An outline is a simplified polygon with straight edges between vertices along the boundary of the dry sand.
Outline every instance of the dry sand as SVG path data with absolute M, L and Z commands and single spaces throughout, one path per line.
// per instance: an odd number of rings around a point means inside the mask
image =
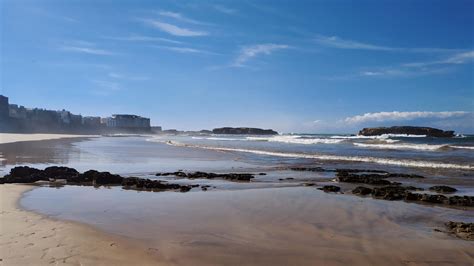
M 54 220 L 28 211 L 22 210 L 17 207 L 17 202 L 23 192 L 34 187 L 26 185 L 13 185 L 9 184 L 0 186 L 1 209 L 0 216 L 0 265 L 156 265 L 160 260 L 154 249 L 150 249 L 137 243 L 100 232 L 90 227 L 70 222 Z
M 0 133 L 0 144 L 28 141 L 53 140 L 56 139 L 70 138 L 91 137 L 96 137 L 93 135 L 81 135 L 59 134 L 28 134 Z

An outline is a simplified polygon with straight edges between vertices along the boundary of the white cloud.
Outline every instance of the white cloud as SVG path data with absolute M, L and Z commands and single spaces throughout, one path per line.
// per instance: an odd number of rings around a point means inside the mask
M 165 17 L 176 19 L 176 20 L 188 23 L 202 25 L 206 25 L 207 23 L 202 22 L 186 17 L 180 13 L 168 11 L 159 11 L 158 14 Z
M 319 35 L 321 36 L 316 37 L 315 41 L 321 45 L 335 48 L 344 49 L 370 50 L 389 51 L 393 51 L 398 49 L 396 48 L 388 47 L 384 46 L 380 46 L 356 41 L 342 39 L 336 36 L 325 36 Z
M 175 36 L 188 37 L 203 36 L 208 35 L 210 34 L 204 31 L 198 31 L 180 27 L 177 26 L 172 24 L 162 22 L 157 20 L 149 19 L 144 19 L 143 21 L 147 24 L 160 30 Z
M 165 38 L 155 37 L 150 36 L 134 35 L 129 35 L 131 36 L 123 37 L 103 37 L 106 39 L 122 41 L 141 42 L 165 42 L 177 44 L 181 44 L 182 42 Z
M 107 73 L 110 78 L 126 80 L 137 81 L 143 81 L 148 80 L 151 78 L 144 76 L 136 76 L 125 74 L 118 73 L 114 72 Z
M 194 53 L 209 54 L 213 54 L 210 52 L 193 48 L 185 47 L 164 46 L 152 46 L 154 47 L 162 49 L 164 49 L 180 53 Z
M 112 55 L 115 53 L 106 50 L 93 48 L 91 47 L 71 46 L 62 46 L 60 50 L 72 52 L 89 54 L 98 55 Z
M 268 55 L 269 55 L 275 51 L 289 48 L 289 46 L 288 45 L 280 44 L 260 44 L 256 45 L 249 46 L 242 48 L 238 56 L 233 63 L 232 66 L 237 67 L 243 67 L 247 61 L 261 54 Z
M 376 122 L 399 121 L 406 121 L 418 119 L 425 119 L 429 118 L 438 119 L 457 118 L 466 116 L 471 114 L 470 112 L 460 111 L 433 112 L 422 111 L 410 112 L 402 112 L 394 111 L 392 112 L 387 112 L 367 113 L 360 115 L 345 118 L 344 121 L 351 124 L 357 124 L 369 122 Z
M 329 47 L 341 49 L 364 50 L 380 51 L 399 52 L 425 53 L 432 53 L 449 52 L 462 51 L 459 49 L 432 48 L 406 48 L 396 47 L 384 46 L 363 42 L 352 40 L 343 39 L 339 37 L 335 36 L 327 36 L 319 35 L 314 39 L 318 44 Z
M 404 66 L 409 67 L 424 67 L 436 65 L 440 65 L 459 64 L 463 64 L 468 63 L 474 61 L 474 51 L 466 51 L 468 52 L 457 53 L 451 56 L 446 58 L 443 60 L 432 61 L 426 62 L 422 62 L 410 63 L 404 64 Z

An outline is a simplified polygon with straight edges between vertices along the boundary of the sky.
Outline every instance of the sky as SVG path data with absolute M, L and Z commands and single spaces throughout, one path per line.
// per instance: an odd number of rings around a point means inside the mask
M 159 125 L 167 129 L 199 130 L 223 126 L 249 126 L 275 129 L 281 132 L 330 133 L 356 133 L 360 128 L 373 126 L 410 125 L 430 126 L 465 133 L 474 133 L 474 1 L 342 1 L 249 1 L 153 1 L 111 0 L 53 1 L 1 0 L 1 18 L 0 93 L 9 97 L 11 103 L 56 110 L 66 109 L 76 114 L 106 116 L 117 113 L 129 113 L 150 117 L 153 125 Z

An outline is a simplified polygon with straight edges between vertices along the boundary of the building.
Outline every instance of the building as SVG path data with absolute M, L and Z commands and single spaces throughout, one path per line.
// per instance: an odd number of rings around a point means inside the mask
M 86 117 L 83 117 L 82 120 L 82 124 L 87 127 L 100 127 L 101 125 L 101 118 L 99 117 L 95 117 L 90 116 Z
M 0 95 L 0 119 L 3 120 L 7 119 L 9 116 L 9 102 L 8 97 L 6 97 L 2 95 Z
M 110 128 L 136 129 L 144 129 L 149 130 L 150 128 L 150 119 L 135 115 L 123 114 L 115 114 L 110 117 L 104 119 L 106 126 Z
M 15 104 L 10 104 L 9 107 L 9 116 L 10 118 L 19 119 L 26 119 L 27 117 L 27 109 L 23 106 L 19 106 Z

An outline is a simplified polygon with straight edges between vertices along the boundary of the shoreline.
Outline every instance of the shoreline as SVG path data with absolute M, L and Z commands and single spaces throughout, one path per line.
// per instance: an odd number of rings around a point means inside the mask
M 86 138 L 90 138 L 99 137 L 99 135 L 85 135 L 63 134 L 47 134 L 39 133 L 35 134 L 25 133 L 0 133 L 0 145 L 5 144 L 15 143 L 22 142 L 35 141 L 56 140 L 63 139 Z
M 127 238 L 106 233 L 85 224 L 56 219 L 21 208 L 19 202 L 23 194 L 35 188 L 33 185 L 5 184 L 0 187 L 1 202 L 0 251 L 0 257 L 2 265 L 49 265 L 53 263 L 60 263 L 74 265 L 82 264 L 97 265 L 131 265 L 135 264 L 148 265 L 166 264 L 163 258 L 158 255 L 156 249 L 146 247 L 139 243 Z

